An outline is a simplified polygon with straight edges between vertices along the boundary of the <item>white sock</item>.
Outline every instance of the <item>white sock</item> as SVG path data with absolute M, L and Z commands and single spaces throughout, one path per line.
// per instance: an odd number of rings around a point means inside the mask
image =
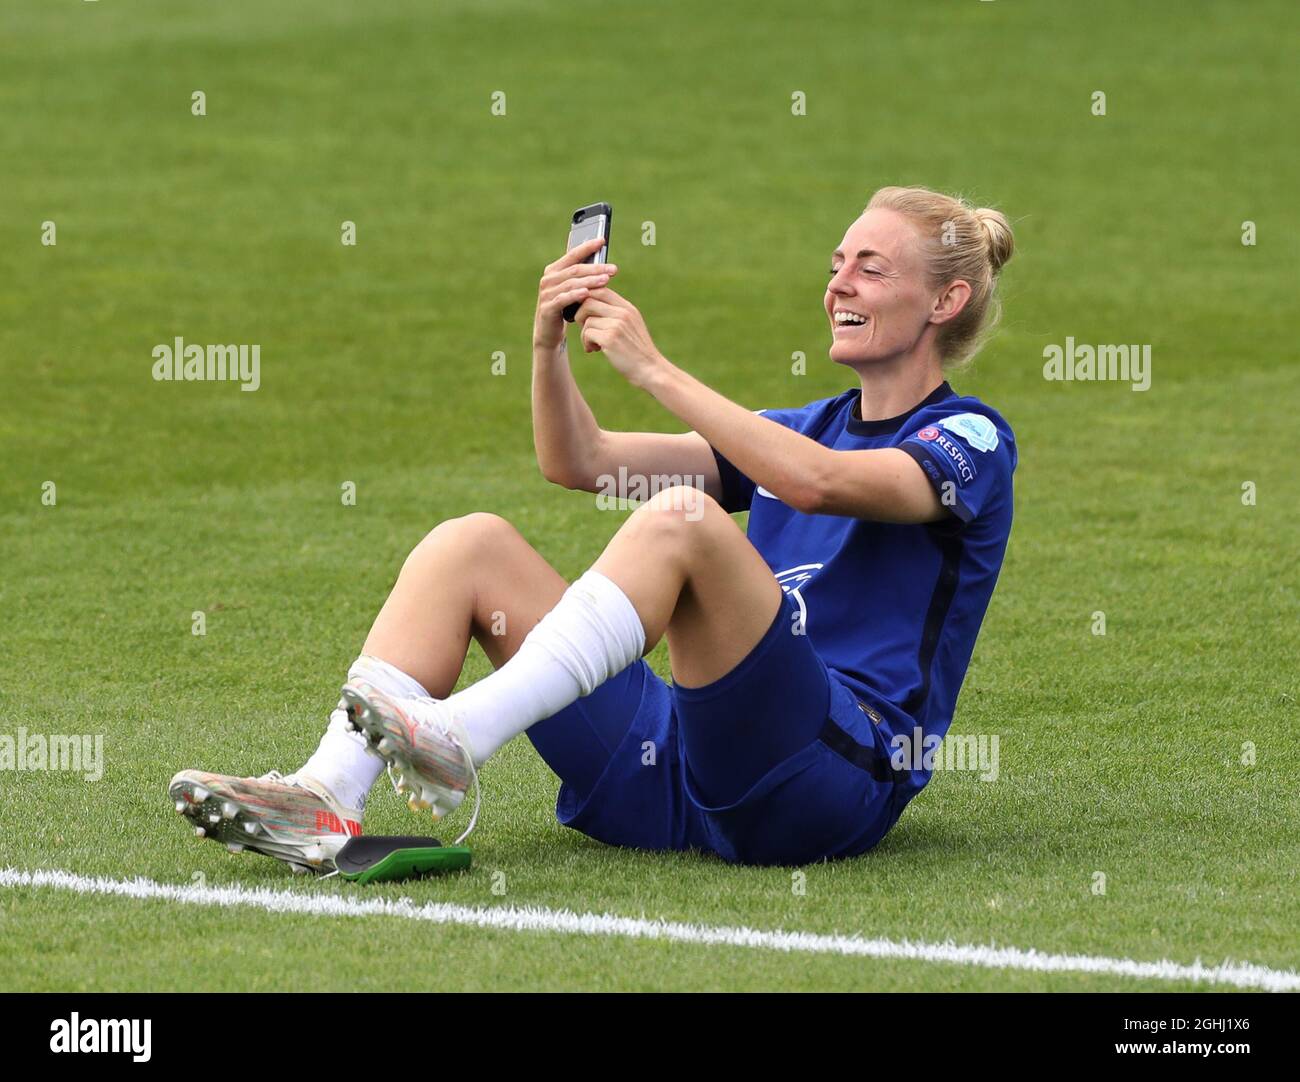
M 454 716 L 462 723 L 469 738 L 471 756 L 476 768 L 513 737 L 583 696 L 642 657 L 646 637 L 639 615 L 623 591 L 607 577 L 590 569 L 569 587 L 554 608 L 529 632 L 516 654 L 497 671 L 465 689 L 417 713 L 428 720 Z
M 364 810 L 367 795 L 384 767 L 384 760 L 371 750 L 364 736 L 349 727 L 344 705 L 341 701 L 330 715 L 329 724 L 317 749 L 297 773 L 308 775 L 323 784 L 345 808 Z M 363 679 L 375 687 L 395 697 L 431 700 L 427 690 L 412 677 L 383 660 L 362 654 L 348 671 L 348 680 Z

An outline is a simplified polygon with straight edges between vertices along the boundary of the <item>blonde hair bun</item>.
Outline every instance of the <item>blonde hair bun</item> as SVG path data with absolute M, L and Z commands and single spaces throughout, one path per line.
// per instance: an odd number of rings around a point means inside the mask
M 995 274 L 1013 257 L 1015 247 L 1014 238 L 1008 219 L 1000 212 L 990 208 L 979 208 L 974 211 L 974 215 L 983 229 L 987 240 L 990 262 Z

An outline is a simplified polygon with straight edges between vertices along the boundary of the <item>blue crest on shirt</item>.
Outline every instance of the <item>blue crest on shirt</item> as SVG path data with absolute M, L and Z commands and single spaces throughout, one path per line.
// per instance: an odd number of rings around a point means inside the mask
M 973 448 L 982 452 L 990 452 L 997 448 L 999 441 L 998 431 L 992 421 L 987 416 L 967 412 L 943 418 L 938 424 L 960 436 Z

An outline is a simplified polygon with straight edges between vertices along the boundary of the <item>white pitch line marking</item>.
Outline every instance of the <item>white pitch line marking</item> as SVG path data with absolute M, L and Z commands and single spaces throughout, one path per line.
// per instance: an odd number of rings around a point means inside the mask
M 787 952 L 905 960 L 1035 972 L 1104 974 L 1140 979 L 1178 981 L 1272 991 L 1300 991 L 1300 974 L 1242 962 L 1181 964 L 1168 960 L 1149 962 L 1102 956 L 1056 954 L 1021 948 L 920 942 L 682 923 L 531 907 L 470 907 L 446 903 L 416 904 L 409 899 L 356 899 L 334 894 L 306 894 L 262 888 L 181 886 L 140 878 L 128 880 L 84 876 L 64 871 L 0 868 L 0 887 L 47 889 L 203 906 L 256 908 L 269 912 L 331 917 L 385 916 L 431 923 L 508 931 L 525 931 L 667 941 L 706 946 L 724 946 Z

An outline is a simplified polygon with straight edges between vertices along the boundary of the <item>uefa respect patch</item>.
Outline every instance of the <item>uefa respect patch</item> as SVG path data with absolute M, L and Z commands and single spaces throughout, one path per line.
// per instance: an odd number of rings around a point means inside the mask
M 939 425 L 961 437 L 973 448 L 982 452 L 990 452 L 996 449 L 1000 440 L 995 425 L 987 416 L 967 412 L 944 418 L 939 421 Z M 933 436 L 929 437 L 921 436 L 933 440 Z

